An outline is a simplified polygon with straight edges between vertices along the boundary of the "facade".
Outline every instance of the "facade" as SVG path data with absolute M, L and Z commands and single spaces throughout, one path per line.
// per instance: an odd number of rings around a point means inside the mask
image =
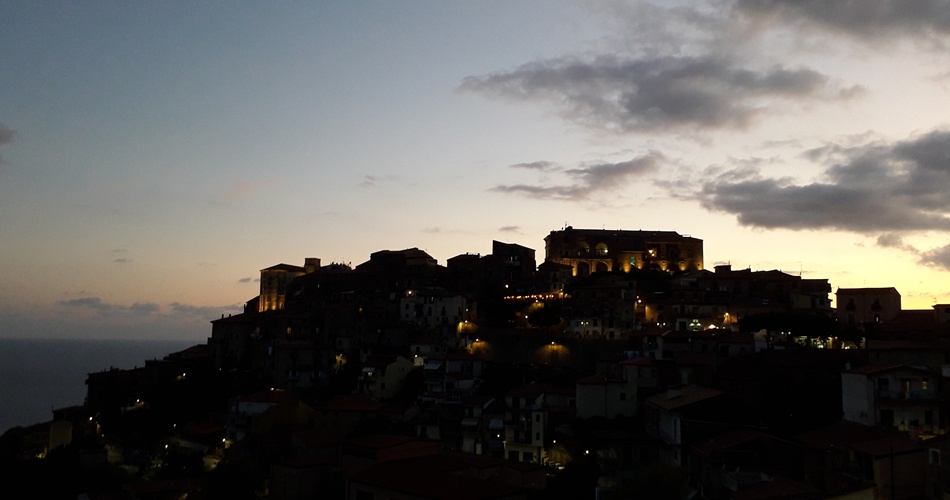
M 696 385 L 687 385 L 646 398 L 644 408 L 646 415 L 645 431 L 651 436 L 661 441 L 660 461 L 669 464 L 684 465 L 683 447 L 698 437 L 696 432 L 691 430 L 687 422 L 697 421 L 701 418 L 710 418 L 715 412 L 707 412 L 706 404 L 724 395 L 723 391 Z
M 836 304 L 838 324 L 859 326 L 885 322 L 892 319 L 901 312 L 901 297 L 899 292 L 893 287 L 885 288 L 855 288 L 849 289 L 839 288 L 836 293 L 837 299 Z
M 406 378 L 410 372 L 416 368 L 413 360 L 402 356 L 387 356 L 375 355 L 367 358 L 363 365 L 358 381 L 359 391 L 375 400 L 384 401 L 396 398 L 403 388 Z
M 940 409 L 941 405 L 938 394 L 940 375 L 927 369 L 901 365 L 893 366 L 866 365 L 842 374 L 842 403 L 845 420 L 868 426 L 877 426 L 909 431 L 916 435 L 942 434 Z
M 566 389 L 537 383 L 511 389 L 504 397 L 507 408 L 505 415 L 505 452 L 507 460 L 531 463 L 542 463 L 546 461 L 545 451 L 552 438 L 552 431 L 561 420 L 569 421 L 574 416 L 576 404 L 574 388 Z
M 703 240 L 682 235 L 672 231 L 644 231 L 576 229 L 569 226 L 563 230 L 551 232 L 545 239 L 545 261 L 572 266 L 574 276 L 585 276 L 593 272 L 612 271 L 630 271 L 634 269 L 657 269 L 663 271 L 703 270 Z
M 280 264 L 260 270 L 260 291 L 259 312 L 284 309 L 286 300 L 286 292 L 289 285 L 297 277 L 314 272 L 320 268 L 320 258 L 306 258 L 304 267 L 285 264 Z

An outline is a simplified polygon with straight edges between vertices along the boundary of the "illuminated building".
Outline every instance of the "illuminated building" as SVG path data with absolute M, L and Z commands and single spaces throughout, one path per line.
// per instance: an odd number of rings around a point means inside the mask
M 585 276 L 593 272 L 610 271 L 629 271 L 633 269 L 656 269 L 664 271 L 690 271 L 703 269 L 703 241 L 671 231 L 645 231 L 576 229 L 569 226 L 563 230 L 551 232 L 545 239 L 545 261 L 572 266 L 574 276 Z
M 279 264 L 261 270 L 259 312 L 284 309 L 285 305 L 286 291 L 290 283 L 297 277 L 314 272 L 320 268 L 320 259 L 314 258 L 306 258 L 304 267 L 285 264 Z

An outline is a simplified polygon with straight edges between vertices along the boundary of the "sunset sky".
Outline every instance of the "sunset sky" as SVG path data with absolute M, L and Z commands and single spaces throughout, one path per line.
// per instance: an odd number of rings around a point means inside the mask
M 490 253 L 492 239 L 533 247 L 542 261 L 546 233 L 569 225 L 580 228 L 673 230 L 704 240 L 706 267 L 729 262 L 735 268 L 778 269 L 807 278 L 828 278 L 834 288 L 896 286 L 906 308 L 923 309 L 950 298 L 950 1 L 939 0 L 631 2 L 601 1 L 472 1 L 468 2 L 2 2 L 0 11 L 0 337 L 173 338 L 202 340 L 211 334 L 210 320 L 235 312 L 258 292 L 258 270 L 280 262 L 302 265 L 305 256 L 358 265 L 376 250 L 421 247 L 443 264 L 458 253 Z

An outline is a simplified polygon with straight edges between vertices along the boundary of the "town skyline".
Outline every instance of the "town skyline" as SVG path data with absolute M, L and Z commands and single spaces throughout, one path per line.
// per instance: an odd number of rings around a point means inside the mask
M 703 239 L 707 270 L 718 264 L 828 279 L 834 288 L 896 287 L 907 310 L 950 302 L 946 283 L 950 266 L 950 129 L 943 111 L 950 103 L 950 61 L 942 48 L 950 39 L 945 1 L 929 0 L 908 7 L 877 0 L 861 4 L 802 5 L 792 2 L 541 2 L 367 6 L 333 4 L 218 7 L 214 5 L 74 5 L 67 2 L 0 5 L 0 65 L 6 69 L 0 93 L 0 249 L 0 337 L 207 338 L 211 320 L 238 311 L 257 292 L 257 271 L 280 262 L 296 264 L 308 257 L 357 265 L 379 250 L 423 249 L 441 263 L 461 253 L 489 254 L 493 239 L 527 246 L 543 261 L 545 234 L 569 225 L 577 228 L 673 231 Z

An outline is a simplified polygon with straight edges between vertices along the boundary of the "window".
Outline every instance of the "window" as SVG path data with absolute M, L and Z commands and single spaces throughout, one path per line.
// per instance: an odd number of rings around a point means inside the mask
M 356 495 L 356 500 L 374 500 L 374 494 L 371 492 L 366 491 L 362 490 L 357 490 Z
M 940 465 L 940 450 L 932 448 L 929 451 L 929 463 L 933 465 Z
M 929 383 L 929 379 L 927 378 L 923 378 L 921 384 L 921 388 L 923 391 L 927 391 L 928 389 Z
M 880 425 L 887 427 L 892 427 L 894 424 L 894 414 L 893 410 L 880 410 L 880 415 L 879 419 L 880 421 Z

